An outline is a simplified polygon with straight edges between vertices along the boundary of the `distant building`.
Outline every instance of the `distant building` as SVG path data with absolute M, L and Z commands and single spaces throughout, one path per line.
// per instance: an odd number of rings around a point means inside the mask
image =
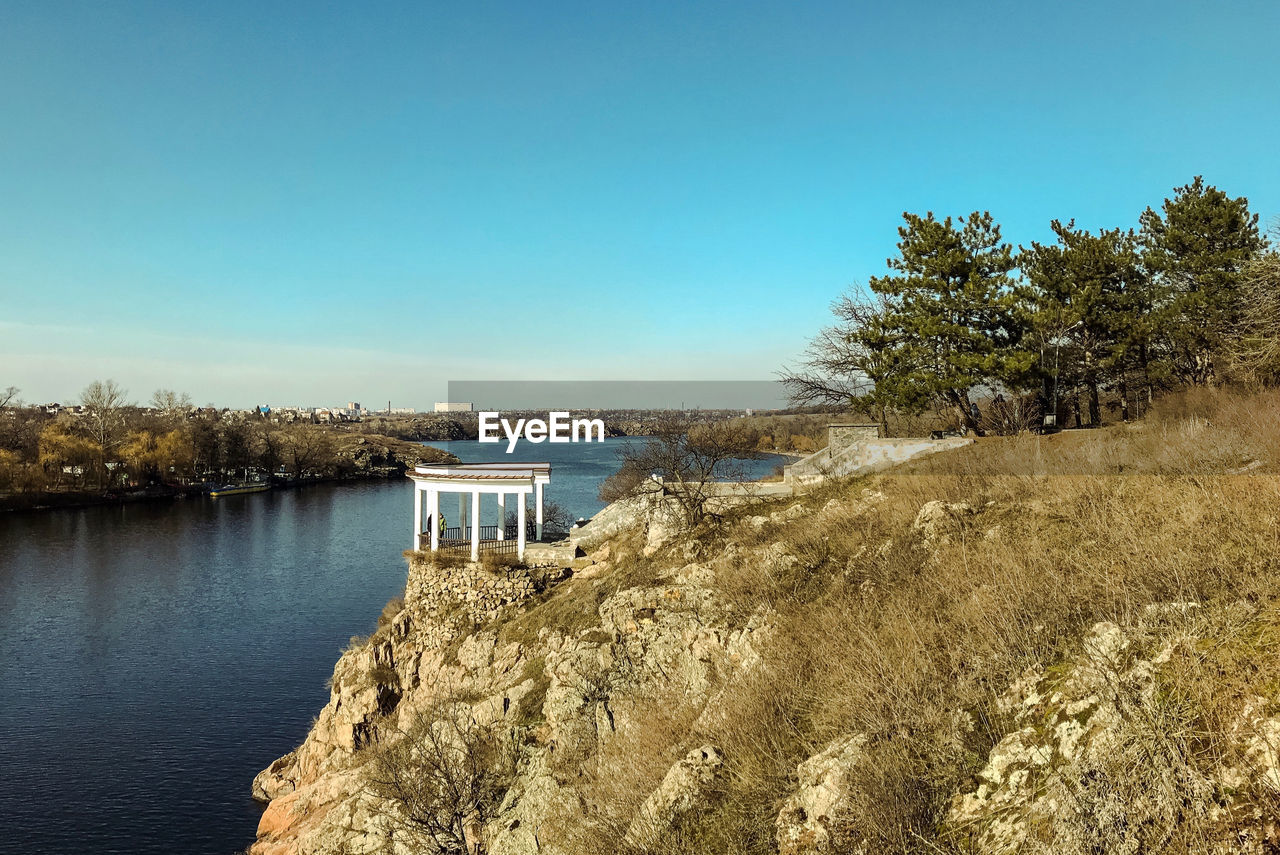
M 357 402 L 348 402 L 346 409 L 352 411 L 359 412 L 361 409 L 361 405 Z
M 435 402 L 434 409 L 434 413 L 469 413 L 473 411 L 473 404 L 470 402 Z
M 388 415 L 412 415 L 416 414 L 416 409 L 412 407 L 401 407 L 397 408 L 390 408 L 386 411 Z

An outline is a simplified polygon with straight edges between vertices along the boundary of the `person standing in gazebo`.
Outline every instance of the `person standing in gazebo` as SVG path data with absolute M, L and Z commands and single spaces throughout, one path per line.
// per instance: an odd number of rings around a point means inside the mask
M 440 513 L 438 523 L 439 535 L 439 539 L 443 541 L 446 525 L 446 521 L 444 515 Z M 433 523 L 436 523 L 432 516 L 428 515 L 426 523 L 422 533 L 429 539 Z

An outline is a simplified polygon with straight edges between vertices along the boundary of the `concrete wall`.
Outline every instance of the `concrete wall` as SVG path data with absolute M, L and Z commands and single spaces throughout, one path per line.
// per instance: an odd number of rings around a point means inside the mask
M 832 441 L 828 447 L 787 467 L 784 471 L 784 483 L 794 488 L 815 484 L 827 479 L 872 473 L 915 458 L 964 446 L 973 442 L 970 438 L 955 437 L 937 440 L 922 438 L 880 438 L 875 425 L 832 425 Z
M 879 426 L 875 424 L 863 424 L 849 423 L 847 424 L 829 424 L 828 429 L 828 447 L 832 454 L 837 454 L 859 442 L 879 438 Z

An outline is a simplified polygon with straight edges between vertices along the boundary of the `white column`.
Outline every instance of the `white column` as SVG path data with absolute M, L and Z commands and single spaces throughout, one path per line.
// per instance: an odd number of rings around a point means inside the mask
M 477 489 L 471 493 L 471 526 L 471 561 L 479 561 L 480 534 L 479 530 L 480 512 L 480 491 Z
M 517 547 L 518 558 L 523 561 L 526 543 L 526 531 L 527 505 L 526 494 L 522 493 L 519 496 L 518 508 L 517 535 L 518 540 Z
M 414 500 L 413 549 L 416 551 L 421 549 L 422 501 L 422 492 L 417 481 L 413 482 L 414 490 Z
M 497 495 L 498 519 L 497 540 L 505 540 L 505 507 L 506 493 L 499 492 Z
M 440 519 L 439 515 L 440 511 L 439 494 L 438 490 L 432 487 L 428 493 L 428 513 L 431 520 L 430 545 L 432 552 L 438 551 L 439 547 L 440 526 L 439 523 Z
M 535 486 L 536 500 L 536 515 L 535 519 L 536 531 L 536 539 L 540 542 L 543 536 L 543 484 L 538 482 Z

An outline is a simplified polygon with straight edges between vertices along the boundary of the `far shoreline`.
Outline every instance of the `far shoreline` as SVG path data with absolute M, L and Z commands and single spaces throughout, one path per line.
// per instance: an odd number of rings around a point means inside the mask
M 157 485 L 152 487 L 123 490 L 83 491 L 59 493 L 42 493 L 35 496 L 35 504 L 21 502 L 28 496 L 22 494 L 0 497 L 0 514 L 21 514 L 84 509 L 98 507 L 179 501 L 206 496 L 210 489 L 208 485 Z M 365 483 L 379 481 L 391 481 L 404 474 L 406 469 L 384 473 L 326 477 L 273 483 L 267 493 L 323 485 Z M 237 497 L 221 497 L 223 501 Z

